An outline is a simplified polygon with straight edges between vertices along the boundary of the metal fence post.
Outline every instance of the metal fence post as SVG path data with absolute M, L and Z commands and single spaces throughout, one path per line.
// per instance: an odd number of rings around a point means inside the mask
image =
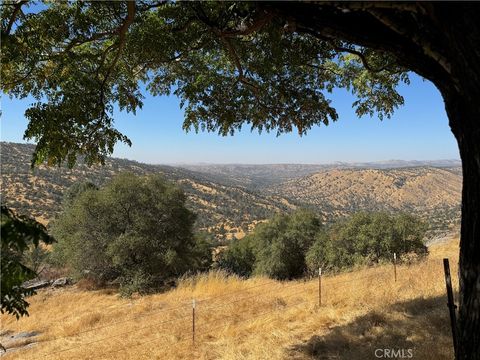
M 318 303 L 319 307 L 321 306 L 322 302 L 322 289 L 321 282 L 322 270 L 320 266 L 318 274 Z
M 396 253 L 394 253 L 393 256 L 394 273 L 394 280 L 396 283 L 397 279 L 396 263 Z
M 445 278 L 448 302 L 447 305 L 449 309 L 451 324 L 453 343 L 455 358 L 457 358 L 457 343 L 456 310 L 456 306 L 454 302 L 450 270 L 448 257 L 443 259 Z
M 196 302 L 194 298 L 192 301 L 192 344 L 195 345 L 195 314 Z

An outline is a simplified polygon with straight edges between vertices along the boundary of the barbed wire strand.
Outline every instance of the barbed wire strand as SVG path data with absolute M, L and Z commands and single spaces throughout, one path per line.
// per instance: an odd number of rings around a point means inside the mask
M 150 328 L 154 326 L 157 326 L 162 324 L 169 323 L 180 320 L 185 318 L 189 318 L 191 316 L 190 314 L 184 316 L 157 323 L 155 323 L 139 328 L 133 330 L 127 331 L 117 334 L 111 336 L 98 339 L 84 343 L 79 344 L 75 346 L 69 348 L 56 351 L 49 354 L 45 354 L 43 357 L 57 354 L 75 349 L 103 341 L 129 334 Z
M 93 331 L 136 320 L 139 318 L 169 311 L 169 312 L 183 308 L 187 309 L 188 303 L 186 300 L 184 305 L 160 309 L 137 315 L 136 317 L 85 330 L 72 335 L 60 337 L 54 339 L 41 341 L 46 343 L 63 339 L 71 338 Z M 156 326 L 181 320 L 192 316 L 189 314 L 187 315 L 178 317 L 146 326 L 133 330 L 114 335 L 115 336 L 106 337 L 54 352 L 43 356 L 48 356 L 72 350 L 77 348 L 135 332 Z M 252 289 L 266 286 L 272 284 L 278 284 L 280 289 L 284 283 L 273 280 L 265 283 L 259 284 L 222 295 L 200 299 L 199 302 L 205 302 L 209 300 L 214 300 L 227 297 L 240 293 L 245 293 Z M 378 278 L 380 276 L 385 275 L 390 271 L 386 270 L 381 272 L 346 280 L 333 282 L 328 280 L 334 277 L 324 276 L 325 286 L 330 286 L 347 283 L 374 277 Z M 220 305 L 213 307 L 206 307 L 207 310 L 212 310 L 230 305 L 231 304 L 247 300 L 254 297 L 262 296 L 267 294 L 256 294 L 251 296 L 240 298 L 225 304 Z M 289 285 L 283 286 L 283 289 L 290 289 L 302 285 L 306 286 L 316 281 L 313 277 L 310 281 L 299 282 Z M 424 265 L 428 263 L 433 263 L 437 264 L 441 261 L 438 259 L 429 259 L 418 263 Z M 134 304 L 124 304 L 116 306 L 114 304 L 106 309 L 111 308 L 131 306 Z M 312 288 L 282 297 L 288 297 L 311 290 L 316 290 Z M 237 321 L 242 322 L 243 320 Z
M 94 355 L 96 357 L 108 355 L 132 348 L 133 347 L 141 346 L 150 343 L 168 338 L 166 335 L 161 338 L 157 338 L 148 340 L 141 343 L 136 344 L 123 347 L 119 349 L 114 350 Z M 272 309 L 268 311 L 260 313 L 246 319 L 242 319 L 235 324 L 241 323 L 252 320 L 271 313 L 282 310 L 288 307 L 295 307 L 307 302 L 307 300 L 304 300 L 294 305 L 289 305 L 285 306 L 280 309 L 278 308 Z M 203 336 L 212 331 L 216 330 L 225 326 L 227 324 L 223 324 L 222 326 L 215 327 L 203 332 L 197 335 Z M 179 343 L 189 340 L 191 341 L 193 339 L 186 337 L 183 339 L 176 342 Z M 296 294 L 291 294 L 294 295 Z

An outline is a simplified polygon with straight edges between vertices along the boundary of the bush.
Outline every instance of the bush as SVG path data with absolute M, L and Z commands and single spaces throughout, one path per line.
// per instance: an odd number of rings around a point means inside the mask
M 217 266 L 219 268 L 243 277 L 248 277 L 252 274 L 255 261 L 255 255 L 253 245 L 253 235 L 249 235 L 239 240 L 233 240 L 228 248 L 218 255 Z
M 258 225 L 253 232 L 241 240 L 232 242 L 228 249 L 222 253 L 218 262 L 219 267 L 242 276 L 249 276 L 253 273 L 264 275 L 278 279 L 289 279 L 299 277 L 307 273 L 317 273 L 319 266 L 325 271 L 336 271 L 359 265 L 369 264 L 392 260 L 393 252 L 397 253 L 398 259 L 404 259 L 407 253 L 411 259 L 413 253 L 419 258 L 428 252 L 423 240 L 427 227 L 419 218 L 404 214 L 394 216 L 386 213 L 359 213 L 338 222 L 325 229 L 314 213 L 306 210 L 301 210 L 288 215 L 276 215 L 266 223 Z
M 258 225 L 253 232 L 241 240 L 232 242 L 227 251 L 222 254 L 218 263 L 219 267 L 242 276 L 248 276 L 253 273 L 264 275 L 278 279 L 285 279 L 296 278 L 304 275 L 306 271 L 305 254 L 313 242 L 316 235 L 322 228 L 321 223 L 314 213 L 306 210 L 300 210 L 288 215 L 277 215 L 265 223 Z
M 318 237 L 306 256 L 309 269 L 314 270 L 319 267 L 336 270 L 351 267 L 362 263 L 370 264 L 385 261 L 391 261 L 395 252 L 400 260 L 408 253 L 423 257 L 428 251 L 423 241 L 427 227 L 419 218 L 407 214 L 391 215 L 387 213 L 381 212 L 377 213 L 356 213 L 349 218 L 338 222 L 331 226 L 327 235 Z
M 338 260 L 338 249 L 335 249 L 329 235 L 326 231 L 322 231 L 316 235 L 315 240 L 311 247 L 308 250 L 305 256 L 305 261 L 310 274 L 317 274 L 320 267 L 323 271 L 327 271 L 336 268 L 336 264 Z
M 321 222 L 313 212 L 306 210 L 299 210 L 290 215 L 277 215 L 268 222 L 260 225 L 255 229 L 256 247 L 256 260 L 254 270 L 255 274 L 263 274 L 276 279 L 288 279 L 300 277 L 305 274 L 306 269 L 305 254 L 312 244 L 317 234 L 321 229 Z
M 22 287 L 24 282 L 33 279 L 38 275 L 34 266 L 39 264 L 38 259 L 34 256 L 35 262 L 32 264 L 25 260 L 29 253 L 29 249 L 36 249 L 44 244 L 47 245 L 55 241 L 47 232 L 45 227 L 34 219 L 15 214 L 11 209 L 2 205 L 0 217 L 1 229 L 0 241 L 1 245 L 0 250 L 1 257 L 0 266 L 1 281 L 0 282 L 0 312 L 14 315 L 17 319 L 22 316 L 28 315 L 28 309 L 29 303 L 24 299 L 28 296 L 35 294 L 34 290 Z
M 77 278 L 88 277 L 100 283 L 111 282 L 118 282 L 123 293 L 145 292 L 160 288 L 169 279 L 180 276 L 187 271 L 195 271 L 209 267 L 207 243 L 203 240 L 196 243 L 193 234 L 194 214 L 185 207 L 186 196 L 178 187 L 159 176 L 140 177 L 129 173 L 125 173 L 117 176 L 102 188 L 98 189 L 92 186 L 81 187 L 70 200 L 65 202 L 64 210 L 52 225 L 52 232 L 58 239 L 58 244 L 53 248 L 57 261 L 68 266 Z

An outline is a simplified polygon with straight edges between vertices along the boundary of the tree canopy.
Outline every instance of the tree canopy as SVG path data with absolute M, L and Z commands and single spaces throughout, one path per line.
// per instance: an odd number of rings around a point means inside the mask
M 314 125 L 327 124 L 339 118 L 328 96 L 336 86 L 347 88 L 358 98 L 353 105 L 359 115 L 389 116 L 404 101 L 395 88 L 399 82 L 408 82 L 408 74 L 388 53 L 370 50 L 328 38 L 322 39 L 299 29 L 287 19 L 255 3 L 245 2 L 78 2 L 55 2 L 34 9 L 24 4 L 32 12 L 22 12 L 22 2 L 2 6 L 2 91 L 20 98 L 32 95 L 37 101 L 25 112 L 29 122 L 24 138 L 36 141 L 35 162 L 61 163 L 66 160 L 73 166 L 77 155 L 84 155 L 89 163 L 103 161 L 118 140 L 130 144 L 130 140 L 114 128 L 113 108 L 134 112 L 142 106 L 142 100 L 146 91 L 154 95 L 176 94 L 185 108 L 184 129 L 215 131 L 222 135 L 232 134 L 246 124 L 256 130 L 305 133 Z
M 54 247 L 54 256 L 57 262 L 68 267 L 76 278 L 86 277 L 100 283 L 113 282 L 120 284 L 122 292 L 129 294 L 137 291 L 146 292 L 160 288 L 168 281 L 190 271 L 205 270 L 211 262 L 211 250 L 206 239 L 195 239 L 193 232 L 195 215 L 185 207 L 186 198 L 181 190 L 159 176 L 140 177 L 126 172 L 117 176 L 104 186 L 98 189 L 92 186 L 76 186 L 67 194 L 67 198 L 81 187 L 85 190 L 66 203 L 64 210 L 52 225 L 52 232 L 59 241 Z

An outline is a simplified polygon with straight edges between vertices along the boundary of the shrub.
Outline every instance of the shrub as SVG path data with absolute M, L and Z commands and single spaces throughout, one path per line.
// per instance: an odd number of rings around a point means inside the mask
M 90 186 L 83 188 L 69 201 L 65 202 L 64 210 L 52 225 L 52 231 L 58 238 L 58 244 L 53 248 L 58 262 L 66 264 L 72 271 L 76 277 L 89 277 L 100 283 L 114 281 L 120 284 L 122 292 L 129 294 L 133 292 L 145 292 L 160 288 L 168 279 L 179 276 L 186 272 L 209 267 L 206 244 L 203 240 L 196 244 L 193 233 L 195 215 L 185 207 L 186 195 L 175 185 L 168 182 L 160 176 L 137 176 L 127 173 L 116 176 L 100 190 Z
M 29 303 L 24 299 L 28 296 L 35 294 L 35 290 L 23 288 L 23 283 L 34 278 L 38 275 L 35 268 L 28 267 L 33 265 L 25 262 L 25 256 L 30 248 L 39 248 L 43 244 L 47 245 L 55 241 L 52 237 L 48 235 L 46 229 L 42 224 L 31 218 L 15 214 L 11 209 L 2 205 L 0 217 L 1 229 L 1 243 L 0 252 L 1 256 L 0 267 L 1 280 L 0 283 L 0 312 L 14 315 L 17 319 L 22 316 L 28 315 L 28 309 Z
M 278 279 L 288 279 L 302 276 L 306 271 L 305 254 L 313 242 L 316 235 L 322 228 L 320 221 L 312 211 L 300 210 L 288 215 L 282 214 L 276 215 L 267 222 L 258 225 L 253 232 L 241 240 L 233 241 L 227 250 L 221 255 L 218 263 L 219 267 L 242 276 L 248 276 L 253 273 L 264 275 Z
M 338 249 L 335 249 L 329 235 L 326 231 L 322 231 L 316 235 L 315 240 L 311 247 L 308 250 L 305 257 L 305 261 L 308 269 L 311 274 L 316 274 L 320 267 L 324 271 L 335 269 L 338 261 L 337 254 Z
M 308 210 L 299 210 L 289 215 L 276 215 L 269 222 L 259 225 L 255 230 L 254 235 L 256 239 L 255 243 L 256 249 L 256 259 L 254 270 L 255 274 L 263 274 L 276 279 L 287 279 L 296 278 L 304 275 L 306 271 L 305 254 L 313 243 L 316 236 L 322 227 L 321 223 L 317 216 L 312 212 Z
M 219 268 L 246 278 L 252 274 L 255 261 L 255 255 L 253 245 L 253 235 L 249 235 L 239 240 L 232 240 L 230 245 L 226 250 L 219 254 L 217 262 L 217 267 Z
M 397 253 L 399 259 L 405 258 L 404 254 L 415 254 L 420 257 L 427 253 L 427 249 L 423 241 L 427 227 L 419 218 L 406 214 L 392 215 L 383 212 L 373 213 L 361 213 L 353 214 L 350 218 L 339 221 L 331 226 L 327 234 L 317 237 L 315 242 L 309 250 L 306 257 L 309 269 L 313 271 L 319 267 L 336 270 L 350 267 L 360 264 L 369 264 L 392 260 L 393 253 Z
M 218 262 L 219 267 L 242 276 L 249 276 L 253 273 L 265 275 L 278 279 L 287 279 L 300 277 L 306 273 L 317 273 L 319 266 L 325 271 L 336 271 L 361 265 L 390 261 L 395 251 L 400 259 L 405 259 L 404 254 L 423 256 L 428 251 L 423 242 L 427 226 L 418 218 L 404 214 L 394 216 L 386 213 L 358 213 L 346 219 L 339 221 L 325 229 L 314 213 L 306 210 L 300 210 L 288 215 L 277 215 L 265 223 L 258 225 L 253 232 L 241 240 L 232 242 L 228 249 L 222 253 Z

